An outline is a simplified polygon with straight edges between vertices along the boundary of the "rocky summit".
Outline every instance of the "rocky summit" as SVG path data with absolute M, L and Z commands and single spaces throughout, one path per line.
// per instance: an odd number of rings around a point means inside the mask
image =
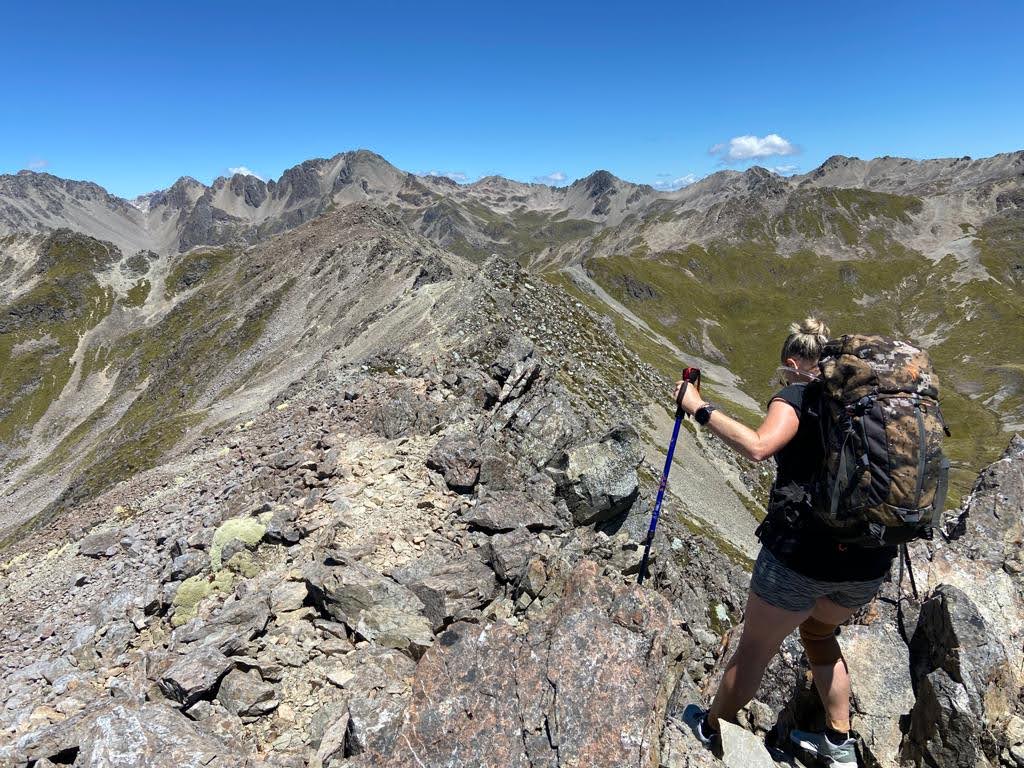
M 770 469 L 736 458 L 722 443 L 685 423 L 646 582 L 635 584 L 670 423 L 670 375 L 682 360 L 704 362 L 712 398 L 742 417 L 757 418 L 779 329 L 747 297 L 750 280 L 803 278 L 810 292 L 834 286 L 820 306 L 852 324 L 869 309 L 884 330 L 929 342 L 951 397 L 961 487 L 936 538 L 910 546 L 913 580 L 894 567 L 879 597 L 843 628 L 839 639 L 853 675 L 853 711 L 861 765 L 873 768 L 1024 767 L 1024 441 L 1012 433 L 1020 407 L 1013 311 L 1020 301 L 1021 153 L 976 161 L 831 160 L 807 176 L 784 179 L 761 169 L 716 175 L 677 193 L 659 193 L 600 172 L 560 189 L 490 177 L 469 186 L 401 173 L 370 152 L 303 163 L 272 184 L 241 175 L 206 186 L 191 179 L 128 203 L 93 185 L 34 173 L 0 179 L 0 354 L 4 400 L 0 405 L 0 766 L 227 767 L 591 768 L 812 765 L 787 747 L 792 728 L 821 729 L 823 715 L 800 644 L 790 637 L 716 755 L 701 747 L 680 719 L 686 703 L 709 699 L 742 628 L 742 613 Z M 963 299 L 959 316 L 930 302 L 939 288 Z M 944 350 L 971 358 L 960 379 L 942 365 Z M 983 359 L 972 345 L 1001 335 L 1003 344 Z

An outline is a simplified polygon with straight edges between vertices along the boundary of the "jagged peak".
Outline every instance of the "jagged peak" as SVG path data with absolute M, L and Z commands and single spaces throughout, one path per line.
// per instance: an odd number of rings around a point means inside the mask
M 603 169 L 598 169 L 582 179 L 578 179 L 571 184 L 570 187 L 582 186 L 590 190 L 598 193 L 612 188 L 617 185 L 625 183 L 615 175 L 608 171 Z
M 119 199 L 112 195 L 104 188 L 93 181 L 69 179 L 46 172 L 27 169 L 22 169 L 13 174 L 6 174 L 0 175 L 0 182 L 6 182 L 21 186 L 28 184 L 37 186 L 48 185 L 53 185 L 61 187 L 67 190 L 86 190 L 94 194 L 101 195 L 114 199 Z

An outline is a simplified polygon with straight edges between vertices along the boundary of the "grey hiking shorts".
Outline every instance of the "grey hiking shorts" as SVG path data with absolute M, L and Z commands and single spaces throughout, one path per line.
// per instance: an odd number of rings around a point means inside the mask
M 884 581 L 884 576 L 874 580 L 836 582 L 816 580 L 802 575 L 783 564 L 763 546 L 754 565 L 750 589 L 764 601 L 775 607 L 794 612 L 803 612 L 811 609 L 819 597 L 826 597 L 845 608 L 858 609 L 871 601 Z

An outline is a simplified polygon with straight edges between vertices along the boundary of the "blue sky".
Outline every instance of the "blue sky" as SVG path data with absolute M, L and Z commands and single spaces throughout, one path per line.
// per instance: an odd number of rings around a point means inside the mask
M 242 166 L 268 179 L 304 159 L 361 147 L 373 149 L 404 170 L 446 172 L 466 181 L 492 172 L 527 181 L 548 177 L 565 183 L 602 167 L 633 181 L 666 185 L 729 167 L 764 166 L 808 171 L 830 155 L 978 156 L 1024 148 L 1024 81 L 1020 57 L 1023 2 L 859 2 L 705 3 L 487 2 L 238 3 L 213 0 L 154 4 L 38 1 L 5 5 L 0 95 L 0 174 L 30 168 L 98 182 L 117 195 L 130 196 L 167 186 L 183 174 L 207 181 Z

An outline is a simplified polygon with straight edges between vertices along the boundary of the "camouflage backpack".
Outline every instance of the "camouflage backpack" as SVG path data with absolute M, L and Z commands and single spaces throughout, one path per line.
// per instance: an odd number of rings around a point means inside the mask
M 848 335 L 826 343 L 819 361 L 821 395 L 819 410 L 825 457 L 815 498 L 815 512 L 833 531 L 839 541 L 866 546 L 901 544 L 917 538 L 929 538 L 940 521 L 948 483 L 949 464 L 942 451 L 943 434 L 949 435 L 938 403 L 938 382 L 926 353 L 906 343 L 879 336 Z

